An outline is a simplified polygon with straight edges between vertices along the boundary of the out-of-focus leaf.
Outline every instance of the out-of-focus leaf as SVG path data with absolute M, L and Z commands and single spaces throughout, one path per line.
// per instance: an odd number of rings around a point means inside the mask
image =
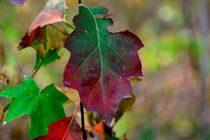
M 115 119 L 115 123 L 117 123 L 117 122 L 122 116 L 124 112 L 129 110 L 132 106 L 134 103 L 136 99 L 136 97 L 133 93 L 132 96 L 130 98 L 126 98 L 122 100 L 121 101 L 119 105 L 119 107 L 116 114 Z
M 126 132 L 127 132 L 133 128 L 135 123 L 133 123 L 134 120 L 139 119 L 135 114 L 131 114 L 130 112 L 125 112 L 124 114 L 114 126 L 113 129 L 116 133 L 116 136 L 120 138 L 121 139 L 123 139 L 124 135 L 125 137 Z
M 2 87 L 3 85 L 7 85 L 9 83 L 9 79 L 4 73 L 0 73 L 0 87 Z M 1 89 L 2 88 L 0 88 L 0 89 Z
M 27 114 L 31 117 L 31 122 L 30 135 L 34 138 L 45 135 L 48 133 L 48 125 L 58 120 L 65 118 L 65 115 L 62 104 L 66 101 L 68 100 L 68 98 L 55 88 L 53 84 L 48 86 L 40 92 L 39 93 L 39 88 L 33 80 L 29 77 L 25 77 L 24 81 L 19 85 L 11 88 L 6 89 L 1 92 L 0 91 L 0 96 L 6 97 L 8 98 L 12 98 L 12 99 L 9 105 L 8 112 L 4 121 L 8 122 L 23 115 Z
M 149 127 L 145 128 L 140 129 L 139 139 L 142 140 L 154 140 L 155 138 L 155 133 L 153 128 Z
M 142 76 L 141 63 L 138 54 L 138 50 L 143 47 L 141 40 L 135 35 L 129 31 L 125 31 L 116 33 L 112 33 L 107 31 L 107 27 L 113 24 L 112 19 L 108 17 L 108 9 L 101 7 L 95 7 L 89 8 L 83 5 L 79 5 L 79 15 L 75 16 L 73 21 L 77 28 L 70 34 L 65 43 L 65 47 L 71 52 L 71 56 L 69 61 L 65 69 L 64 76 L 64 85 L 78 90 L 83 104 L 88 111 L 96 112 L 104 119 L 107 124 L 110 124 L 117 110 L 119 102 L 124 98 L 130 97 L 131 89 L 130 83 L 128 79 L 132 77 L 137 77 Z M 102 18 L 98 17 L 99 14 Z
M 83 140 L 82 135 L 82 130 L 77 122 L 74 119 L 71 123 L 72 117 L 69 118 L 66 118 L 53 123 L 49 125 L 49 132 L 46 136 L 42 136 L 34 140 Z
M 27 0 L 10 0 L 10 2 L 18 6 L 22 6 L 25 2 Z

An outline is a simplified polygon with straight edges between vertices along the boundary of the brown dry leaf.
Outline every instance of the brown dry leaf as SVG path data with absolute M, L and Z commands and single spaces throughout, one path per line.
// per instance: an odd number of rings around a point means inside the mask
M 0 74 L 0 84 L 7 85 L 9 83 L 9 79 L 5 74 L 1 73 Z
M 0 74 L 0 90 L 6 85 L 9 83 L 9 79 L 5 74 L 1 73 Z
M 44 33 L 44 38 L 48 41 L 43 41 L 42 40 L 43 44 L 38 44 L 34 46 L 35 48 L 40 54 L 43 60 L 44 56 L 45 57 L 49 50 L 59 50 L 63 47 L 63 43 L 65 39 L 68 34 L 69 31 L 67 30 L 65 30 L 65 25 L 61 23 L 60 24 L 56 24 L 43 27 L 45 32 Z
M 29 28 L 27 32 L 19 44 L 18 49 L 20 50 L 33 45 L 36 41 L 41 39 L 41 40 L 45 41 L 45 31 L 44 27 L 47 25 L 54 24 L 60 22 L 68 22 L 64 19 L 67 8 L 65 2 L 65 0 L 49 0 L 44 8 L 35 19 Z M 62 43 L 61 47 L 63 45 Z M 42 35 L 39 35 L 40 34 Z M 39 42 L 40 44 L 40 41 Z

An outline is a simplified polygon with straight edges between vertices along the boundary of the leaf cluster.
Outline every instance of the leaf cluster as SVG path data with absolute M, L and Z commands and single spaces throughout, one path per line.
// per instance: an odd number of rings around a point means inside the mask
M 135 101 L 135 97 L 132 93 L 131 85 L 129 79 L 142 76 L 142 69 L 141 62 L 138 55 L 138 50 L 144 46 L 139 38 L 128 30 L 115 33 L 108 31 L 107 27 L 113 25 L 113 21 L 110 16 L 107 9 L 103 7 L 88 7 L 79 3 L 79 14 L 73 18 L 73 24 L 66 19 L 66 10 L 68 9 L 64 0 L 48 0 L 46 5 L 33 22 L 20 42 L 18 48 L 20 50 L 30 47 L 34 48 L 36 52 L 36 63 L 33 69 L 36 71 L 61 57 L 59 53 L 62 48 L 67 49 L 71 54 L 70 58 L 65 68 L 63 76 L 63 83 L 65 87 L 76 89 L 79 94 L 81 102 L 87 111 L 97 113 L 93 118 L 93 122 L 89 123 L 95 126 L 88 127 L 93 131 L 97 132 L 101 139 L 117 139 L 114 135 L 111 124 L 115 117 L 115 124 L 121 117 L 125 111 L 129 109 Z M 78 140 L 82 139 L 82 130 L 80 126 L 75 120 L 77 109 L 75 107 L 75 113 L 70 117 L 66 117 L 64 112 L 63 105 L 69 99 L 52 84 L 39 91 L 39 87 L 32 78 L 33 77 L 25 77 L 22 83 L 16 86 L 4 90 L 0 92 L 0 96 L 11 99 L 6 117 L 3 122 L 8 122 L 26 114 L 31 118 L 30 136 L 39 140 L 43 140 L 55 138 L 59 140 L 63 139 L 70 140 L 74 139 Z M 21 7 L 26 0 L 9 0 L 13 3 Z M 0 117 L 2 111 L 0 107 Z

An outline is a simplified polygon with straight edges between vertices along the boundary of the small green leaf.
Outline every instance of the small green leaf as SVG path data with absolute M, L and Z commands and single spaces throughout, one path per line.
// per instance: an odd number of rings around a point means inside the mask
M 36 59 L 36 63 L 34 67 L 34 71 L 35 70 L 39 69 L 43 64 L 45 66 L 58 59 L 60 59 L 60 57 L 57 50 L 49 50 L 44 58 L 45 59 L 42 59 L 41 54 L 37 51 Z
M 9 105 L 8 112 L 4 121 L 7 122 L 14 120 L 14 119 L 24 115 L 27 114 L 29 115 L 31 119 L 31 123 L 30 134 L 32 138 L 34 138 L 45 135 L 48 133 L 48 125 L 61 119 L 65 118 L 65 114 L 62 105 L 68 98 L 55 88 L 52 84 L 48 86 L 40 92 L 39 93 L 39 88 L 34 81 L 34 80 L 29 77 L 25 77 L 23 82 L 19 85 L 11 88 L 6 89 L 1 92 L 0 91 L 0 96 L 6 97 L 8 98 L 12 98 L 12 99 Z
M 34 67 L 34 70 L 37 70 L 42 66 L 43 62 L 43 61 L 39 52 L 37 50 L 36 57 L 36 63 Z
M 44 65 L 45 66 L 54 61 L 57 59 L 60 59 L 60 55 L 59 57 L 57 50 L 49 50 L 45 57 L 43 61 Z

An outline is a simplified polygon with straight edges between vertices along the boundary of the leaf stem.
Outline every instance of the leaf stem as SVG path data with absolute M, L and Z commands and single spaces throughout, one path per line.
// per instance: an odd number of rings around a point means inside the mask
M 81 121 L 83 134 L 83 139 L 86 140 L 87 140 L 87 135 L 85 130 L 85 126 L 84 115 L 84 108 L 82 102 L 80 102 L 81 118 Z
M 85 130 L 85 126 L 84 113 L 84 108 L 82 102 L 80 102 L 80 106 L 81 116 L 81 120 L 83 135 L 83 140 L 87 140 L 87 135 Z M 81 0 L 78 0 L 78 3 L 81 4 Z
M 42 66 L 42 64 L 38 69 L 34 71 L 34 72 L 31 76 L 32 79 L 40 69 Z
M 66 23 L 74 29 L 76 28 L 74 25 L 65 19 L 64 20 L 65 24 Z
M 80 102 L 76 103 L 76 104 L 73 115 L 72 116 L 69 124 L 67 129 L 66 130 L 65 134 L 62 140 L 64 140 L 66 135 L 67 135 L 68 132 L 70 128 L 72 123 L 74 120 L 76 116 L 76 115 L 79 105 Z

